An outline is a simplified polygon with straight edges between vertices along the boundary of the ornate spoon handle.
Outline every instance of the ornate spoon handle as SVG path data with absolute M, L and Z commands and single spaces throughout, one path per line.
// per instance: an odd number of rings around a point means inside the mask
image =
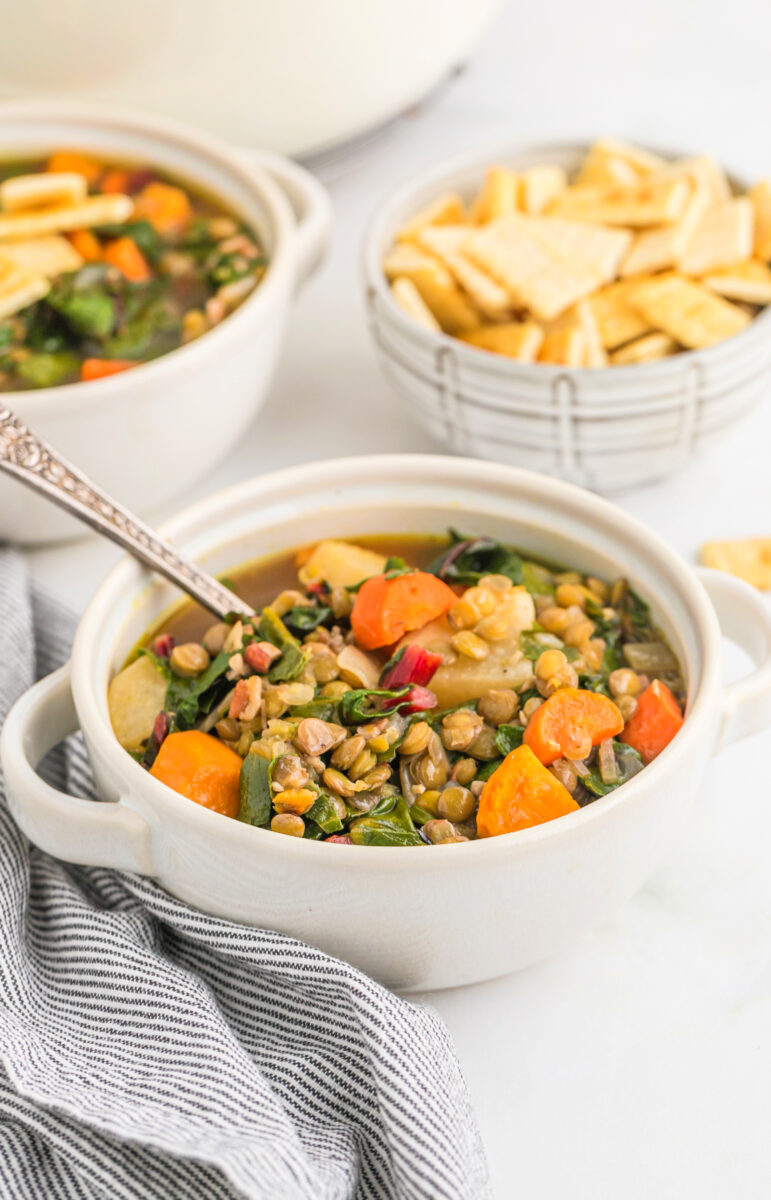
M 30 429 L 8 409 L 0 407 L 0 468 L 43 495 L 120 545 L 135 557 L 178 586 L 200 604 L 221 618 L 231 611 L 251 616 L 252 608 L 212 576 L 184 557 L 146 525 L 87 478 Z

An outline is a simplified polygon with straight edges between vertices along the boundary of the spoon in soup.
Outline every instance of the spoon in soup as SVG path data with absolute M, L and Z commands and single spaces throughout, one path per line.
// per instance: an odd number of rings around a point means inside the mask
M 8 409 L 3 406 L 0 410 L 0 468 L 121 546 L 137 559 L 175 584 L 201 605 L 221 619 L 233 612 L 245 617 L 253 615 L 253 608 L 202 568 L 186 557 L 71 464 Z

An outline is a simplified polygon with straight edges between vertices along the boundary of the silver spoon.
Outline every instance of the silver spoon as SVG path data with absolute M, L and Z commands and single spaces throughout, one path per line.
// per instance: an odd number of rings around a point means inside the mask
M 193 562 L 189 560 L 74 467 L 8 409 L 0 406 L 0 468 L 120 545 L 132 555 L 179 587 L 197 602 L 220 618 L 231 612 L 251 616 L 255 609 Z

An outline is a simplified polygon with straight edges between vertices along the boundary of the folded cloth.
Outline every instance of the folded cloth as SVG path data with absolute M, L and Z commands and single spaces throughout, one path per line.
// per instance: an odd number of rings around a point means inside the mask
M 432 1011 L 396 997 L 354 968 L 288 936 L 208 917 L 177 901 L 147 879 L 103 869 L 65 865 L 29 845 L 12 820 L 3 794 L 0 798 L 0 1067 L 0 1197 L 16 1200 L 97 1200 L 230 1200 L 234 1197 L 266 1198 L 483 1198 L 490 1194 L 484 1154 L 459 1066 L 446 1030 Z M 73 621 L 57 604 L 29 592 L 23 562 L 11 552 L 0 552 L 0 718 L 23 689 L 63 661 L 72 638 Z M 87 759 L 77 736 L 49 757 L 44 770 L 51 784 L 92 797 Z

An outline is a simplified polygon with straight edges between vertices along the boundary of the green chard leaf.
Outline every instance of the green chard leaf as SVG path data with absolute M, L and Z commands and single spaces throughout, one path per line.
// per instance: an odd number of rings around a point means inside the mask
M 341 721 L 345 724 L 352 725 L 363 723 L 380 714 L 384 710 L 380 698 L 395 700 L 406 697 L 412 689 L 412 685 L 406 685 L 401 688 L 393 690 L 385 689 L 353 689 L 343 694 L 338 701 L 338 709 Z M 389 711 L 397 712 L 399 706 L 395 705 Z
M 398 796 L 389 812 L 378 812 L 378 805 L 368 815 L 354 819 L 348 827 L 348 832 L 354 844 L 388 846 L 425 845 L 416 828 L 404 797 Z
M 271 788 L 273 761 L 269 761 L 256 754 L 247 754 L 242 763 L 239 785 L 240 791 L 240 803 L 238 819 L 256 826 L 265 826 L 270 822 L 272 806 L 272 793 Z
M 15 369 L 18 376 L 33 387 L 40 388 L 55 386 L 63 383 L 69 378 L 73 380 L 78 378 L 81 360 L 78 355 L 70 351 L 63 350 L 52 353 L 43 352 L 29 354 L 27 358 L 17 364 Z
M 517 552 L 490 537 L 465 538 L 455 530 L 450 530 L 451 546 L 440 554 L 426 569 L 449 583 L 476 584 L 482 576 L 489 574 L 503 574 L 517 584 L 523 583 L 523 566 L 521 557 Z
M 282 651 L 282 656 L 271 667 L 268 673 L 269 682 L 288 682 L 300 675 L 309 661 L 309 654 L 302 647 L 273 608 L 267 606 L 262 612 L 257 623 L 257 634 L 261 639 L 269 642 Z
M 481 765 L 477 772 L 476 779 L 485 782 L 489 779 L 503 762 L 503 758 L 497 758 Z
M 495 743 L 496 747 L 502 756 L 506 756 L 512 751 L 522 745 L 524 733 L 524 727 L 520 725 L 503 724 L 498 727 L 495 739 Z
M 62 276 L 46 297 L 46 303 L 57 312 L 74 333 L 100 341 L 108 337 L 115 327 L 117 320 L 115 302 L 103 281 L 87 282 L 92 276 L 87 267 L 80 271 Z
M 294 633 L 306 633 L 314 630 L 321 625 L 328 625 L 333 619 L 333 611 L 330 607 L 323 605 L 312 605 L 302 606 L 298 605 L 288 610 L 283 619 L 285 626 Z
M 204 672 L 192 679 L 183 678 L 170 673 L 164 709 L 174 715 L 174 724 L 179 729 L 189 729 L 195 726 L 201 713 L 208 713 L 224 689 L 214 686 L 224 681 L 224 676 L 229 666 L 230 655 L 222 650 L 210 663 Z
M 309 819 L 315 822 L 325 834 L 332 834 L 340 831 L 343 827 L 343 823 L 338 814 L 332 798 L 325 793 L 320 792 L 315 802 L 306 815 L 306 821 Z

